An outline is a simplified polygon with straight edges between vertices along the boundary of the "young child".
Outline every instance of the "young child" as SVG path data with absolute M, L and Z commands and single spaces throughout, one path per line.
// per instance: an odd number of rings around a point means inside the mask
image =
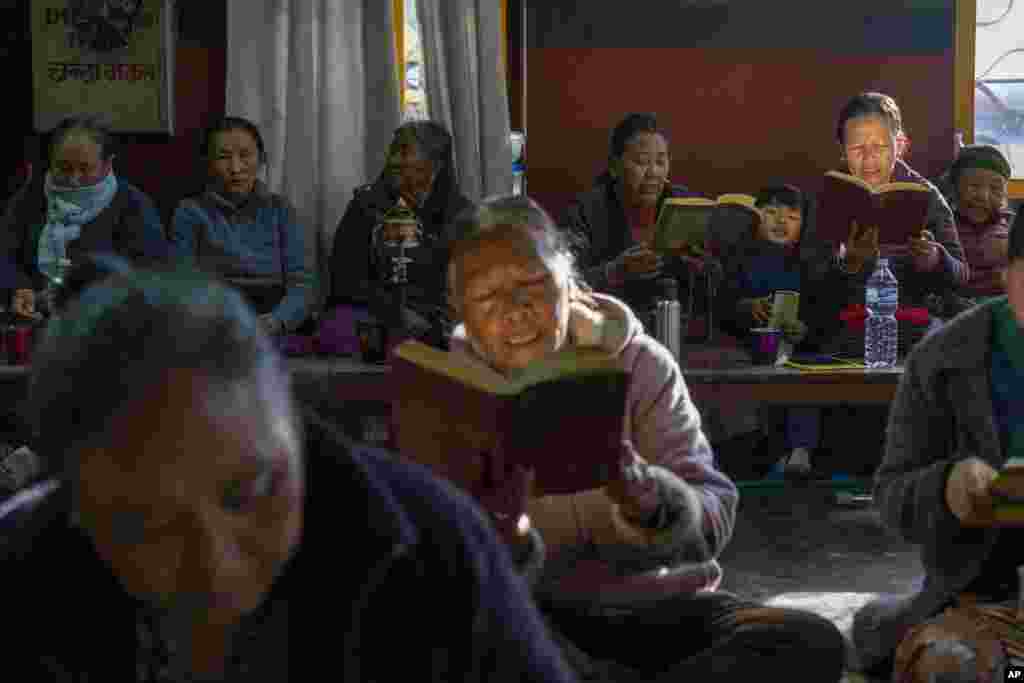
M 961 296 L 969 298 L 984 298 L 998 296 L 1005 292 L 1002 275 L 1007 266 L 1007 249 L 1010 223 L 1013 215 L 1007 208 L 1007 189 L 1011 168 L 1005 156 L 995 147 L 988 145 L 972 145 L 962 149 L 949 171 L 950 181 L 954 189 L 954 206 L 960 238 L 970 270 L 968 282 L 958 291 Z
M 768 325 L 772 316 L 772 300 L 776 291 L 800 291 L 801 269 L 799 251 L 805 204 L 803 193 L 791 185 L 769 186 L 757 194 L 757 205 L 764 218 L 747 241 L 738 245 L 733 258 L 728 259 L 724 284 L 719 299 L 720 320 L 726 331 L 741 338 L 747 337 L 751 329 Z M 806 475 L 811 469 L 811 453 L 819 444 L 820 410 L 812 408 L 787 408 L 784 415 L 787 453 L 777 464 L 773 472 Z M 794 348 L 803 341 L 808 327 L 798 319 L 783 327 L 785 337 Z

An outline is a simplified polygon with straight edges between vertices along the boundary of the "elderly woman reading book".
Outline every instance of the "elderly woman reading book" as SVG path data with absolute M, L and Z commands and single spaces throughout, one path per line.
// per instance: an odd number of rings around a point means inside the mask
M 991 654 L 993 633 L 985 633 L 961 611 L 973 603 L 1009 604 L 1014 615 L 1020 590 L 1018 567 L 1023 564 L 1019 508 L 1015 524 L 1003 525 L 1000 501 L 1024 498 L 1024 488 L 1019 477 L 1010 477 L 1006 486 L 998 476 L 1009 459 L 1021 456 L 1024 416 L 1019 408 L 1024 391 L 1024 222 L 1018 217 L 1010 234 L 1007 294 L 969 310 L 923 341 L 910 356 L 891 412 L 883 461 L 876 474 L 875 498 L 884 523 L 920 547 L 925 579 L 919 591 L 905 596 L 889 597 L 868 605 L 855 618 L 853 636 L 863 662 L 874 667 L 891 667 L 894 650 L 898 681 L 921 670 L 950 669 L 943 681 L 987 680 L 985 666 L 996 666 Z M 965 642 L 979 664 L 978 678 L 941 653 L 938 642 Z M 1022 652 L 1019 637 L 1011 646 L 1019 656 Z
M 969 273 L 951 209 L 938 189 L 909 166 L 902 158 L 909 143 L 904 131 L 900 110 L 893 98 L 880 92 L 860 93 L 846 103 L 839 114 L 836 131 L 843 171 L 875 189 L 892 182 L 911 182 L 926 187 L 929 195 L 926 217 L 923 225 L 905 228 L 912 233 L 905 243 L 889 243 L 876 225 L 862 225 L 852 222 L 846 239 L 839 244 L 826 244 L 817 272 L 829 294 L 820 298 L 822 319 L 812 326 L 819 337 L 830 337 L 840 330 L 839 310 L 850 304 L 864 304 L 864 284 L 873 271 L 879 255 L 889 258 L 890 267 L 899 281 L 901 306 L 924 306 L 928 295 L 943 295 L 954 292 L 968 281 Z M 826 213 L 828 197 L 824 194 L 820 198 L 819 215 Z
M 737 487 L 714 466 L 714 458 L 679 367 L 668 351 L 647 335 L 627 306 L 611 296 L 591 293 L 577 276 L 565 234 L 528 198 L 489 199 L 454 222 L 448 280 L 451 303 L 461 321 L 452 336 L 452 353 L 510 376 L 566 348 L 596 348 L 613 357 L 630 376 L 625 409 L 625 429 L 619 468 L 606 487 L 532 499 L 524 504 L 514 532 L 505 535 L 514 545 L 529 525 L 543 538 L 547 556 L 535 584 L 542 608 L 582 674 L 603 659 L 652 679 L 697 680 L 789 677 L 796 668 L 814 681 L 838 681 L 843 663 L 843 643 L 832 623 L 802 612 L 764 607 L 716 590 L 722 572 L 717 559 L 731 536 L 737 501 Z M 528 472 L 510 476 L 508 489 L 522 491 Z M 503 524 L 510 511 L 506 508 L 496 521 Z
M 664 254 L 653 250 L 658 213 L 667 199 L 695 197 L 694 193 L 669 179 L 671 161 L 668 135 L 653 113 L 631 113 L 624 117 L 612 130 L 607 170 L 597 178 L 593 188 L 576 198 L 565 213 L 560 225 L 583 241 L 581 267 L 587 283 L 597 291 L 614 295 L 624 301 L 640 316 L 645 314 L 657 292 L 657 279 L 662 275 L 675 277 L 687 283 L 690 269 L 702 270 L 705 264 L 703 254 Z M 695 300 L 701 313 L 705 303 L 702 285 Z

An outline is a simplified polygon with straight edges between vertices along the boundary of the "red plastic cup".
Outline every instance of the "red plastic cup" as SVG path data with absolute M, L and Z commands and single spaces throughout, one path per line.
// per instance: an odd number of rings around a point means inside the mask
M 7 354 L 9 363 L 13 365 L 28 365 L 31 357 L 33 328 L 31 326 L 17 325 L 8 328 L 5 337 Z

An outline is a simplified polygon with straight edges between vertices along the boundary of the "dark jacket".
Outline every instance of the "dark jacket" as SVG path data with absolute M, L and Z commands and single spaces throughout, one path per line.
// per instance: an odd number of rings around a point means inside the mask
M 371 242 L 373 229 L 380 223 L 385 213 L 397 203 L 399 197 L 387 180 L 382 178 L 372 184 L 357 188 L 336 230 L 330 259 L 331 287 L 328 305 L 349 304 L 368 306 L 375 315 L 384 318 L 391 299 L 385 281 L 390 274 L 380 269 L 375 259 Z M 408 265 L 407 303 L 422 315 L 433 316 L 445 309 L 447 255 L 443 245 L 447 227 L 460 212 L 471 206 L 471 202 L 454 187 L 438 186 L 416 212 L 424 231 L 423 245 L 410 251 L 408 255 L 415 260 Z
M 610 176 L 604 175 L 598 178 L 593 188 L 580 195 L 571 203 L 560 222 L 562 228 L 569 231 L 579 243 L 578 260 L 586 281 L 594 290 L 612 295 L 624 301 L 637 313 L 642 315 L 660 291 L 655 280 L 626 282 L 622 287 L 615 287 L 607 280 L 605 266 L 635 244 L 625 211 L 616 191 L 616 183 Z M 677 259 L 669 259 L 662 273 L 679 279 L 681 302 L 688 296 L 689 273 L 686 265 Z M 664 191 L 657 201 L 658 212 L 666 198 L 699 196 L 682 186 L 674 185 Z M 704 301 L 704 294 L 702 290 L 697 293 L 696 302 Z
M 994 417 L 988 368 L 993 330 L 993 306 L 1002 303 L 1002 298 L 967 311 L 919 343 L 906 361 L 904 374 L 890 412 L 884 458 L 876 474 L 874 497 L 885 525 L 918 546 L 926 577 L 919 592 L 869 606 L 855 619 L 854 640 L 866 664 L 878 663 L 892 653 L 908 628 L 937 613 L 977 577 L 999 534 L 995 529 L 963 527 L 945 502 L 945 487 L 951 469 L 958 461 L 976 456 L 998 470 L 1006 460 Z
M 718 311 L 717 318 L 722 329 L 730 334 L 742 338 L 757 324 L 750 315 L 741 314 L 738 310 L 739 301 L 749 298 L 758 298 L 769 296 L 779 290 L 801 291 L 802 274 L 806 264 L 800 260 L 799 244 L 793 250 L 762 239 L 750 239 L 729 254 L 724 261 L 724 279 L 716 300 Z
M 292 205 L 284 196 L 270 192 L 262 180 L 257 180 L 252 192 L 236 205 L 210 189 L 182 201 L 175 211 L 170 232 L 170 240 L 178 258 L 205 271 L 239 289 L 258 314 L 271 314 L 290 331 L 294 331 L 311 317 L 314 306 L 314 268 L 307 262 L 305 234 Z
M 170 251 L 159 214 L 149 197 L 119 177 L 118 189 L 110 205 L 92 221 L 83 225 L 79 237 L 66 245 L 73 266 L 81 262 L 82 257 L 90 253 L 115 253 L 139 266 L 151 265 L 169 259 Z M 0 225 L 0 241 L 2 252 L 15 266 L 15 288 L 40 290 L 46 287 L 46 279 L 38 267 L 38 244 L 47 216 L 46 199 L 44 189 L 45 173 L 38 173 L 9 202 Z
M 392 456 L 349 448 L 315 428 L 309 436 L 303 537 L 299 548 L 267 598 L 287 600 L 289 621 L 287 656 L 290 680 L 332 679 L 342 681 L 573 681 L 557 649 L 548 638 L 522 579 L 515 574 L 507 554 L 474 505 L 452 488 Z M 70 494 L 51 481 L 20 494 L 11 505 L 0 507 L 0 556 L 5 578 L 19 587 L 5 602 L 4 648 L 7 667 L 25 681 L 134 681 L 136 637 L 133 599 L 122 590 L 82 532 L 69 525 Z

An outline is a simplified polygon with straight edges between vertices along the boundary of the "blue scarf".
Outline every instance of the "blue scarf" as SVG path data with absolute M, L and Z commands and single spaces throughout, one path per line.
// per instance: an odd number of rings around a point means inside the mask
M 38 265 L 40 270 L 49 280 L 58 284 L 62 281 L 63 266 L 68 264 L 66 245 L 80 236 L 81 227 L 93 220 L 110 205 L 118 189 L 117 177 L 110 171 L 101 181 L 93 185 L 80 187 L 66 187 L 56 185 L 51 174 L 47 172 L 44 188 L 47 205 L 47 217 L 38 242 Z

